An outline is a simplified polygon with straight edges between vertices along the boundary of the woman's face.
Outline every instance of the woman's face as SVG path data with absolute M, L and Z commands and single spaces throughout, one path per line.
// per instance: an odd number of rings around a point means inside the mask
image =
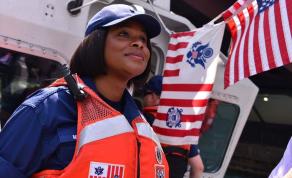
M 148 62 L 150 57 L 150 52 L 147 46 L 147 36 L 143 27 L 140 23 L 133 21 L 129 21 L 124 23 L 123 23 L 109 28 L 108 34 L 106 38 L 105 49 L 105 59 L 107 70 L 107 75 L 114 75 L 120 77 L 124 79 L 129 80 L 143 73 L 146 68 Z

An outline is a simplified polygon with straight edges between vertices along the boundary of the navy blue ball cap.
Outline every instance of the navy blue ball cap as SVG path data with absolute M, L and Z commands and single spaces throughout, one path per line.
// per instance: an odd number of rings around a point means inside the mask
M 160 75 L 156 75 L 152 77 L 145 85 L 143 89 L 144 90 L 144 94 L 148 93 L 149 91 L 152 92 L 156 93 L 159 97 L 162 91 L 162 83 L 163 77 Z
M 155 37 L 160 34 L 161 30 L 161 28 L 160 24 L 155 18 L 140 11 L 131 6 L 123 4 L 111 4 L 113 5 L 106 6 L 96 13 L 89 21 L 87 25 L 85 36 L 89 35 L 92 32 L 97 29 L 112 26 L 125 21 L 126 20 L 135 20 L 141 23 L 144 27 L 149 38 L 151 38 Z

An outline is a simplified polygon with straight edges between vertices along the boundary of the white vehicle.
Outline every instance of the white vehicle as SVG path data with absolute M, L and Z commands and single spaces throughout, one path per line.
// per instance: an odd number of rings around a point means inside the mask
M 156 0 L 151 4 L 146 0 L 67 0 L 0 0 L 0 116 L 3 127 L 6 120 L 27 95 L 39 88 L 47 85 L 58 77 L 58 68 L 63 64 L 68 64 L 73 52 L 83 37 L 88 20 L 102 7 L 111 3 L 122 3 L 142 6 L 146 12 L 162 20 L 169 29 L 176 32 L 192 30 L 196 27 L 186 18 L 170 11 L 170 0 Z M 291 108 L 292 100 L 291 96 L 292 66 L 286 66 L 241 81 L 225 90 L 223 86 L 223 73 L 227 58 L 222 52 L 220 55 L 221 61 L 218 67 L 212 98 L 220 101 L 215 120 L 211 128 L 200 139 L 199 146 L 205 167 L 203 177 L 207 178 L 236 177 L 266 177 L 280 159 L 292 133 L 292 112 Z M 168 31 L 164 28 L 159 36 L 153 39 L 152 74 L 162 73 L 169 37 Z M 135 97 L 139 98 L 139 92 L 134 93 Z M 75 11 L 69 12 L 68 8 L 75 9 Z

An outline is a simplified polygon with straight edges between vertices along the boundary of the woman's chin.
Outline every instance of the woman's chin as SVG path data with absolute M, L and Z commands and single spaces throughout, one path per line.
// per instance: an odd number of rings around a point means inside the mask
M 144 67 L 139 67 L 135 66 L 137 67 L 132 67 L 132 68 L 128 70 L 129 74 L 130 74 L 134 77 L 131 78 L 133 78 L 140 75 L 144 72 L 146 68 Z

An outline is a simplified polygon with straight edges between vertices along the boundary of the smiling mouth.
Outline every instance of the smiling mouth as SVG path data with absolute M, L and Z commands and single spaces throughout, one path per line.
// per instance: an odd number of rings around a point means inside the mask
M 125 54 L 125 56 L 127 56 L 137 60 L 142 60 L 143 62 L 144 58 L 142 55 L 134 54 Z

